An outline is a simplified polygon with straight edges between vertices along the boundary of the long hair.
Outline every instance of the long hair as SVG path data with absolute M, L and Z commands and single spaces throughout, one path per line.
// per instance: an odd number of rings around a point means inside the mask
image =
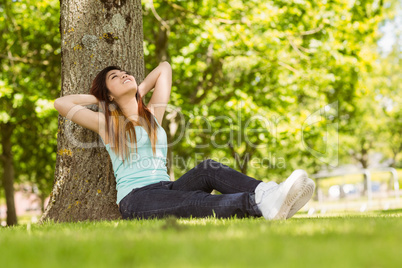
M 134 123 L 138 124 L 144 128 L 150 138 L 151 143 L 154 156 L 155 156 L 156 152 L 155 146 L 157 141 L 157 126 L 156 121 L 149 109 L 144 103 L 142 98 L 137 89 L 136 98 L 138 106 L 139 122 L 133 122 L 132 119 L 126 117 L 116 102 L 109 99 L 109 90 L 106 85 L 106 76 L 109 71 L 114 70 L 123 71 L 119 66 L 108 66 L 98 73 L 92 83 L 92 86 L 89 93 L 93 95 L 99 100 L 99 111 L 104 113 L 106 121 L 106 132 L 110 143 L 110 147 L 114 151 L 116 155 L 120 155 L 123 161 L 128 158 L 128 157 L 131 152 L 132 142 L 137 143 L 136 133 Z M 136 151 L 138 153 L 137 145 L 135 145 Z M 127 137 L 129 137 L 130 142 L 127 141 Z

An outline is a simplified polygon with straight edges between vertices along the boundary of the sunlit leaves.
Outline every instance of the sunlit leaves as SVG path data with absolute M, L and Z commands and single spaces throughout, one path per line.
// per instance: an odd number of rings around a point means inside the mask
M 55 160 L 57 124 L 57 113 L 53 107 L 52 100 L 59 96 L 60 88 L 60 36 L 58 32 L 59 20 L 59 1 L 55 0 L 47 1 L 6 1 L 0 5 L 0 31 L 2 35 L 2 41 L 0 45 L 0 124 L 9 123 L 14 130 L 11 140 L 17 181 L 22 180 L 36 183 L 41 194 L 49 194 L 53 179 Z
M 182 110 L 198 115 L 197 106 L 206 104 L 210 115 L 229 115 L 237 125 L 245 124 L 247 118 L 259 114 L 268 117 L 282 118 L 277 124 L 277 131 L 270 136 L 278 134 L 274 143 L 270 143 L 270 151 L 280 151 L 285 153 L 289 164 L 288 168 L 294 168 L 301 163 L 303 168 L 314 168 L 321 164 L 312 155 L 304 154 L 301 142 L 301 126 L 308 116 L 331 102 L 339 101 L 340 132 L 347 131 L 347 122 L 341 121 L 354 116 L 361 95 L 362 73 L 370 71 L 370 66 L 376 59 L 376 41 L 378 37 L 378 24 L 383 18 L 379 1 L 362 1 L 358 2 L 342 1 L 203 1 L 154 1 L 158 13 L 171 27 L 167 49 L 174 71 L 174 88 Z M 324 144 L 322 125 L 317 125 L 309 130 L 311 143 Z M 144 19 L 144 32 L 149 31 L 158 32 L 159 24 L 148 14 Z M 247 147 L 242 144 L 235 144 L 240 152 Z M 209 148 L 208 153 L 213 154 L 222 149 Z M 264 136 L 257 132 L 253 138 L 256 141 Z M 175 150 L 180 154 L 186 154 L 176 145 Z M 202 98 L 193 103 L 194 96 Z M 240 110 L 241 118 L 235 116 Z M 146 13 L 149 7 L 145 4 Z M 265 155 L 268 151 L 261 150 Z M 223 122 L 219 127 L 224 127 Z

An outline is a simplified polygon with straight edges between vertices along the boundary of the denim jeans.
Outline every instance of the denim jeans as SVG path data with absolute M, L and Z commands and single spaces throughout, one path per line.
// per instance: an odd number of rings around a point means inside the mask
M 248 176 L 212 159 L 209 159 L 202 162 L 175 181 L 163 181 L 142 187 L 134 189 L 120 201 L 119 209 L 123 219 L 131 219 L 136 218 L 140 219 L 159 218 L 170 215 L 178 217 L 200 217 L 213 216 L 221 218 L 227 218 L 235 215 L 239 218 L 250 216 L 263 216 L 255 203 L 254 190 L 261 181 Z M 212 195 L 211 193 L 214 188 L 222 194 Z

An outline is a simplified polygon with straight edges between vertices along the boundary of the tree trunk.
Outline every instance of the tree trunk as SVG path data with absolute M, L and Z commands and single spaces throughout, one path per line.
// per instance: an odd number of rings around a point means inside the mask
M 44 213 L 45 209 L 45 201 L 47 197 L 45 194 L 41 193 L 39 195 L 39 199 L 41 208 L 41 212 Z
M 162 27 L 162 25 L 160 25 L 158 34 L 158 38 L 156 44 L 156 49 L 155 49 L 159 60 L 160 62 L 169 60 L 168 51 L 167 53 L 168 41 L 167 30 Z
M 363 169 L 367 169 L 368 167 L 368 150 L 364 148 L 364 144 L 362 144 L 361 153 L 360 163 L 362 164 Z M 365 196 L 367 194 L 368 188 L 368 179 L 366 173 L 364 173 L 363 176 L 363 191 L 361 195 L 361 196 Z
M 142 13 L 141 1 L 111 0 L 92 1 L 86 0 L 62 0 L 61 5 L 60 30 L 61 36 L 62 60 L 62 95 L 79 94 L 88 94 L 92 82 L 97 73 L 105 67 L 111 65 L 117 65 L 134 74 L 138 84 L 144 79 L 144 72 Z M 120 217 L 116 201 L 116 185 L 111 162 L 109 157 L 97 134 L 59 116 L 58 147 L 54 184 L 49 203 L 41 220 L 70 221 L 116 219 Z
M 2 133 L 1 137 L 2 147 L 3 152 L 1 156 L 3 163 L 3 186 L 5 193 L 6 202 L 7 210 L 7 221 L 6 219 L 7 226 L 17 225 L 17 219 L 15 206 L 14 195 L 14 170 L 12 150 L 12 146 L 11 139 L 14 128 L 14 126 L 9 123 L 6 123 L 1 126 Z

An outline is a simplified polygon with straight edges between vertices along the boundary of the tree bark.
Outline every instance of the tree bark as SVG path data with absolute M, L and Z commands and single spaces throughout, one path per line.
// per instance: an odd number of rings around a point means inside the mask
M 62 0 L 61 4 L 60 31 L 61 35 L 62 63 L 62 95 L 79 94 L 88 94 L 92 82 L 97 73 L 105 67 L 111 65 L 117 65 L 130 72 L 135 76 L 138 84 L 144 79 L 144 72 L 142 13 L 141 1 L 113 0 L 90 1 L 86 0 Z M 120 215 L 116 203 L 116 185 L 111 162 L 109 157 L 97 134 L 59 116 L 58 145 L 54 184 L 49 203 L 40 221 L 49 219 L 60 222 L 69 221 L 117 219 Z
M 364 138 L 363 141 L 361 143 L 361 147 L 360 154 L 361 152 L 360 163 L 362 164 L 362 168 L 365 169 L 367 169 L 369 165 L 368 161 L 369 159 L 369 150 L 365 148 L 366 146 L 366 141 Z M 363 176 L 363 189 L 362 196 L 364 196 L 367 194 L 368 188 L 368 179 L 366 173 L 364 173 Z M 371 143 L 370 146 L 369 148 L 371 148 Z
M 1 137 L 2 148 L 3 152 L 2 153 L 1 158 L 3 162 L 3 186 L 5 193 L 6 202 L 7 210 L 7 221 L 6 219 L 7 226 L 17 225 L 18 221 L 17 220 L 15 205 L 14 194 L 14 168 L 13 161 L 12 146 L 11 139 L 14 128 L 13 124 L 7 123 L 1 125 L 2 134 Z

